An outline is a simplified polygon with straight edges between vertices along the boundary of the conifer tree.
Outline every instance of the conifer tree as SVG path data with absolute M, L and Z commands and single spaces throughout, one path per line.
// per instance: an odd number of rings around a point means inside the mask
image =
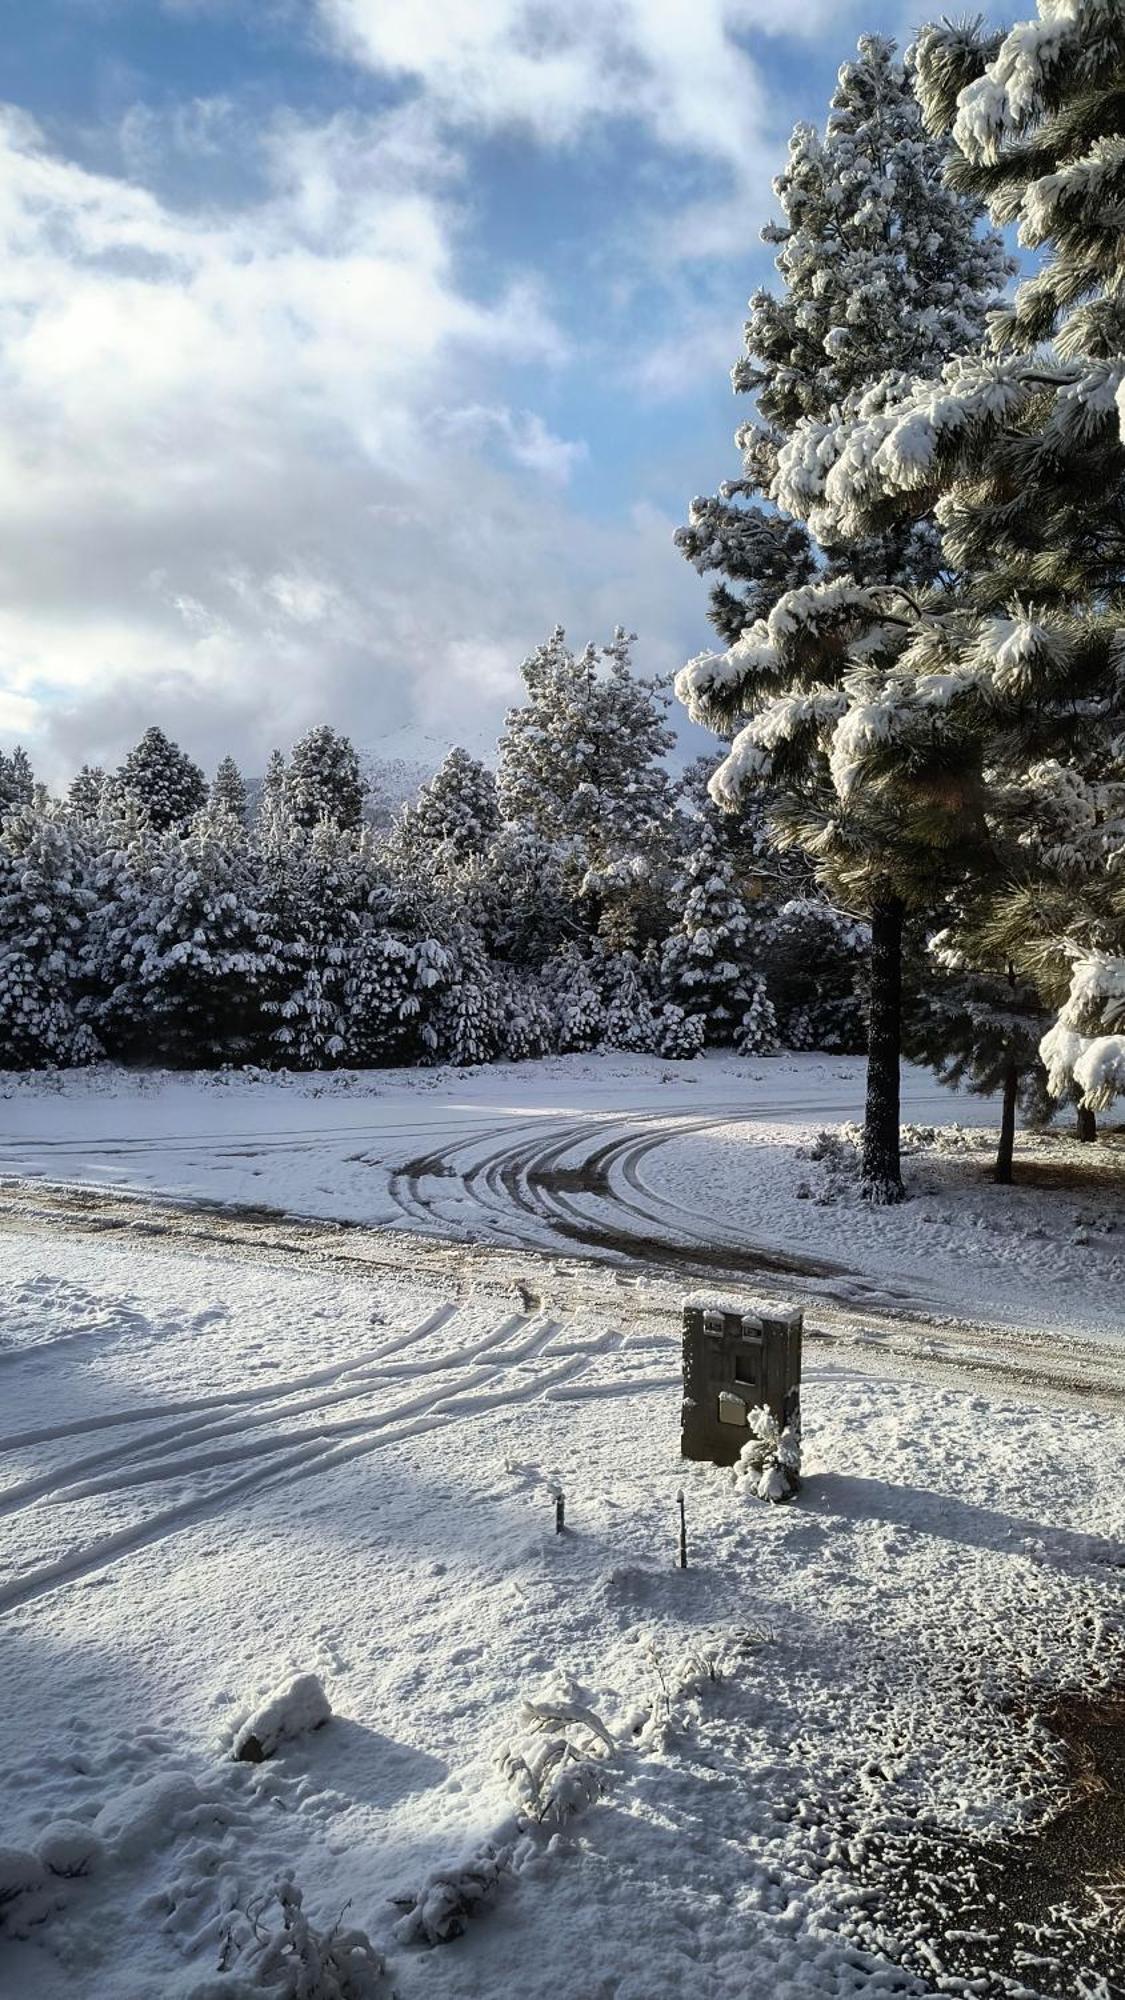
M 67 796 L 67 804 L 72 815 L 77 818 L 92 821 L 98 817 L 106 790 L 107 778 L 103 768 L 84 763 L 71 782 Z
M 695 719 L 725 729 L 744 723 L 713 782 L 716 799 L 736 811 L 749 788 L 765 787 L 776 836 L 806 853 L 835 901 L 871 916 L 871 963 L 863 1190 L 872 1201 L 897 1201 L 902 1195 L 898 1138 L 902 936 L 905 907 L 933 893 L 934 859 L 921 828 L 913 845 L 904 839 L 895 800 L 853 787 L 845 809 L 827 754 L 847 701 L 851 630 L 861 605 L 871 656 L 877 664 L 886 630 L 897 632 L 898 605 L 941 577 L 941 551 L 926 511 L 842 525 L 819 515 L 809 521 L 824 554 L 818 565 L 802 536 L 741 518 L 754 495 L 766 495 L 796 522 L 809 516 L 781 478 L 795 431 L 840 420 L 868 395 L 889 396 L 911 373 L 938 366 L 947 354 L 978 343 L 987 307 L 1009 268 L 998 236 L 976 231 L 980 199 L 944 185 L 942 145 L 925 132 L 905 69 L 882 38 L 866 37 L 855 61 L 842 67 L 824 137 L 799 126 L 777 189 L 786 220 L 773 232 L 786 293 L 755 297 L 735 386 L 756 392 L 760 420 L 740 432 L 745 477 L 681 538 L 700 569 L 724 571 L 747 589 L 720 593 L 713 610 L 724 638 L 745 627 L 725 654 L 704 656 L 681 673 L 676 688 Z M 883 621 L 874 631 L 870 608 L 877 600 Z
M 571 943 L 549 969 L 549 982 L 557 1026 L 557 1045 L 561 1053 L 587 1052 L 597 1047 L 602 1039 L 604 1024 L 604 1011 L 600 995 L 588 961 L 575 945 Z
M 234 759 L 228 755 L 220 761 L 210 788 L 209 803 L 212 810 L 231 817 L 242 825 L 246 824 L 248 799 L 246 783 Z
M 458 746 L 448 752 L 437 772 L 422 788 L 415 801 L 404 806 L 391 844 L 407 864 L 447 874 L 484 855 L 500 821 L 495 778 L 485 765 Z
M 666 941 L 661 956 L 661 980 L 664 999 L 703 1019 L 706 1042 L 730 1047 L 736 1041 L 754 989 L 750 970 L 751 926 L 746 906 L 733 881 L 730 865 L 718 849 L 705 842 L 690 856 L 679 885 L 679 915 L 677 925 Z
M 296 825 L 310 830 L 323 820 L 344 831 L 361 826 L 365 790 L 358 753 L 349 739 L 325 724 L 309 731 L 293 748 L 285 776 L 285 804 Z
M 286 815 L 286 789 L 287 767 L 285 758 L 280 749 L 274 749 L 270 755 L 259 792 L 255 818 L 263 836 L 270 837 L 277 834 L 281 822 Z
M 117 771 L 112 782 L 119 808 L 133 808 L 156 833 L 184 825 L 205 802 L 207 789 L 203 773 L 195 763 L 156 726 L 147 729 Z
M 132 941 L 135 984 L 145 1020 L 149 1050 L 175 1063 L 191 1064 L 250 1059 L 260 1053 L 263 1031 L 262 995 L 268 992 L 277 964 L 260 910 L 261 884 L 259 858 L 236 814 L 211 806 L 197 815 L 183 833 L 167 832 L 153 853 L 148 889 Z
M 32 804 L 35 796 L 35 784 L 33 770 L 26 750 L 18 744 L 10 755 L 0 752 L 0 815 Z
M 606 1047 L 637 1053 L 651 1053 L 656 1050 L 659 1038 L 657 1014 L 639 961 L 632 951 L 608 954 L 604 965 L 601 983 L 604 1012 L 603 1039 Z
M 526 660 L 521 670 L 527 695 L 524 705 L 509 711 L 499 746 L 497 781 L 500 810 L 505 820 L 523 824 L 545 839 L 559 843 L 569 857 L 573 879 L 580 883 L 588 870 L 631 854 L 642 855 L 665 838 L 676 791 L 662 760 L 675 741 L 664 720 L 666 703 L 656 683 L 636 677 L 631 670 L 629 637 L 618 627 L 610 644 L 600 649 L 590 644 L 577 657 L 567 645 L 563 629 L 557 626 L 547 641 Z
M 26 803 L 9 807 L 0 826 L 0 1067 L 22 1068 L 90 1062 L 101 1050 L 85 1016 L 84 944 L 93 898 L 89 852 L 80 832 L 63 815 Z
M 832 719 L 833 759 L 844 793 L 906 791 L 977 832 L 967 921 L 955 927 L 958 947 L 979 970 L 1009 961 L 1050 999 L 1063 997 L 1074 951 L 1090 965 L 1112 953 L 1114 923 L 1125 949 L 1125 909 L 1119 893 L 1123 710 L 1118 644 L 1125 608 L 1125 461 L 1119 404 L 1125 360 L 1117 208 L 1125 178 L 1120 80 L 1125 52 L 1125 19 L 1107 0 L 1043 0 L 1038 16 L 1001 35 L 947 24 L 922 31 L 917 52 L 919 94 L 931 129 L 951 134 L 949 184 L 966 198 L 986 200 L 995 221 L 1018 225 L 1023 245 L 1041 252 L 1040 266 L 990 318 L 988 353 L 951 360 L 939 374 L 864 398 L 856 408 L 801 426 L 779 458 L 775 495 L 827 536 L 863 535 L 874 523 L 937 514 L 956 596 L 929 594 L 896 605 L 892 636 L 886 600 L 854 598 L 836 641 L 852 664 L 847 705 Z M 1095 805 L 1088 840 L 1050 840 L 1065 786 L 1081 788 Z M 1049 1055 L 1054 1088 L 1073 1082 L 1056 1044 Z

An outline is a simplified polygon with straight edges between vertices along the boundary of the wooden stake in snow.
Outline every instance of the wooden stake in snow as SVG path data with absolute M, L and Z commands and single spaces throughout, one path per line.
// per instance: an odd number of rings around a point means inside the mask
M 684 1569 L 688 1567 L 687 1552 L 686 1519 L 685 1494 L 681 1488 L 677 1495 L 679 1518 L 679 1568 Z
M 565 1530 L 565 1496 L 561 1489 L 556 1492 L 555 1501 L 556 1512 L 555 1517 L 555 1528 L 557 1534 L 562 1534 Z

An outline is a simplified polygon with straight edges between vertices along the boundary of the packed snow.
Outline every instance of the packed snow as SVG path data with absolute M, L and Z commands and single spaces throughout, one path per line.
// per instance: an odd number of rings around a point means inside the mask
M 788 1507 L 766 1507 L 750 1479 L 679 1459 L 679 1319 L 604 1272 L 602 1306 L 580 1313 L 486 1284 L 457 1298 L 408 1275 L 361 1277 L 149 1238 L 8 1221 L 0 1325 L 4 1395 L 0 1757 L 10 1780 L 0 1883 L 0 1991 L 27 2000 L 198 2000 L 277 1989 L 315 1960 L 329 1993 L 391 1991 L 406 2000 L 487 1992 L 495 2000 L 648 2000 L 658 1994 L 811 1996 L 935 1991 L 928 1959 L 886 1934 L 870 1868 L 903 1829 L 968 1842 L 1023 1823 L 1047 1781 L 1035 1700 L 1057 1686 L 1095 1684 L 1119 1667 L 1122 1417 L 1095 1402 L 1042 1405 L 950 1378 L 935 1385 L 820 1351 L 806 1361 L 802 1490 Z M 261 1764 L 235 1760 L 231 1745 L 272 1687 L 271 1720 L 293 1719 L 293 1683 L 310 1675 L 323 1691 Z M 689 1567 L 676 1567 L 679 1491 L 685 1492 Z

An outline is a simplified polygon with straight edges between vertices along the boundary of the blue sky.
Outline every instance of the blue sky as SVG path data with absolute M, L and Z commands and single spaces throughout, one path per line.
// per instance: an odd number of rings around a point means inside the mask
M 638 633 L 638 663 L 666 672 L 707 642 L 704 587 L 670 542 L 691 496 L 737 470 L 731 434 L 742 413 L 728 387 L 748 293 L 771 269 L 758 237 L 793 120 L 822 119 L 836 70 L 862 28 L 908 34 L 914 15 L 860 0 L 305 0 L 8 0 L 0 170 L 0 382 L 0 742 L 27 741 L 40 768 L 56 781 L 85 758 L 111 762 L 155 719 L 211 767 L 229 747 L 251 772 L 313 721 L 331 720 L 376 754 L 436 756 L 453 739 L 486 752 L 518 685 L 519 660 L 557 620 L 578 643 L 623 623 Z

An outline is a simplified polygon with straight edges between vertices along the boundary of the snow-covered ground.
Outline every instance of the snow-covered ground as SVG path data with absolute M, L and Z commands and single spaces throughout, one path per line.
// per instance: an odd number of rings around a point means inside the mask
M 1001 1190 L 990 1183 L 997 1106 L 940 1088 L 925 1072 L 906 1070 L 903 1098 L 912 1202 L 897 1210 L 873 1212 L 857 1200 L 853 1150 L 846 1144 L 815 1159 L 817 1133 L 862 1115 L 863 1065 L 856 1059 L 790 1055 L 752 1062 L 714 1056 L 690 1064 L 610 1054 L 458 1072 L 377 1072 L 320 1077 L 127 1075 L 115 1070 L 79 1072 L 57 1080 L 7 1080 L 0 1174 L 123 1189 L 548 1249 L 652 1259 L 671 1245 L 690 1256 L 877 1309 L 909 1304 L 938 1315 L 1116 1341 L 1124 1331 L 1125 1227 L 1120 1219 L 1125 1153 L 1113 1142 L 1083 1148 L 1062 1132 L 1020 1139 L 1017 1165 L 1024 1185 Z
M 938 1991 L 944 1947 L 940 1914 L 906 1932 L 883 1933 L 882 1887 L 958 1840 L 1016 1824 L 1045 1782 L 1040 1696 L 1119 1672 L 1122 1416 L 1071 1402 L 1039 1406 L 987 1388 L 916 1382 L 810 1352 L 806 1368 L 806 1483 L 796 1504 L 773 1510 L 678 1455 L 678 1326 L 606 1271 L 603 1305 L 575 1316 L 498 1284 L 461 1297 L 425 1278 L 357 1276 L 41 1222 L 6 1226 L 0 1324 L 4 1533 L 0 1548 L 0 1765 L 6 1774 L 4 1844 L 25 1858 L 0 1860 L 0 1992 L 14 2000 L 170 2000 L 229 1992 L 256 1903 L 289 1870 L 318 1929 L 345 1915 L 384 1951 L 400 1999 L 720 2000 Z M 241 1195 L 256 1159 L 274 1197 L 324 1181 L 327 1201 L 358 1198 L 363 1177 L 332 1179 L 359 1145 L 385 1153 L 405 1098 L 209 1091 L 185 1084 L 172 1092 L 11 1099 L 8 1150 L 35 1165 L 30 1109 L 65 1148 L 50 1170 L 144 1184 Z M 601 1794 L 560 1831 L 526 1834 L 488 1907 L 455 1942 L 430 1949 L 397 1938 L 398 1898 L 515 1837 L 513 1796 L 497 1754 L 536 1753 L 525 1698 L 592 1710 L 611 1744 L 570 1723 Z M 257 1766 L 231 1760 L 236 1727 L 280 1683 L 311 1672 L 324 1683 L 334 1719 Z M 479 1080 L 445 1079 L 419 1097 L 418 1139 L 482 1122 Z M 590 1116 L 608 1066 L 551 1074 L 527 1117 Z M 1025 1989 L 1058 1994 L 1049 1936 L 1029 1933 Z M 685 1492 L 691 1566 L 674 1567 L 679 1488 Z M 35 1862 L 41 1852 L 86 1871 L 67 1878 Z M 561 1488 L 568 1531 L 552 1532 Z

